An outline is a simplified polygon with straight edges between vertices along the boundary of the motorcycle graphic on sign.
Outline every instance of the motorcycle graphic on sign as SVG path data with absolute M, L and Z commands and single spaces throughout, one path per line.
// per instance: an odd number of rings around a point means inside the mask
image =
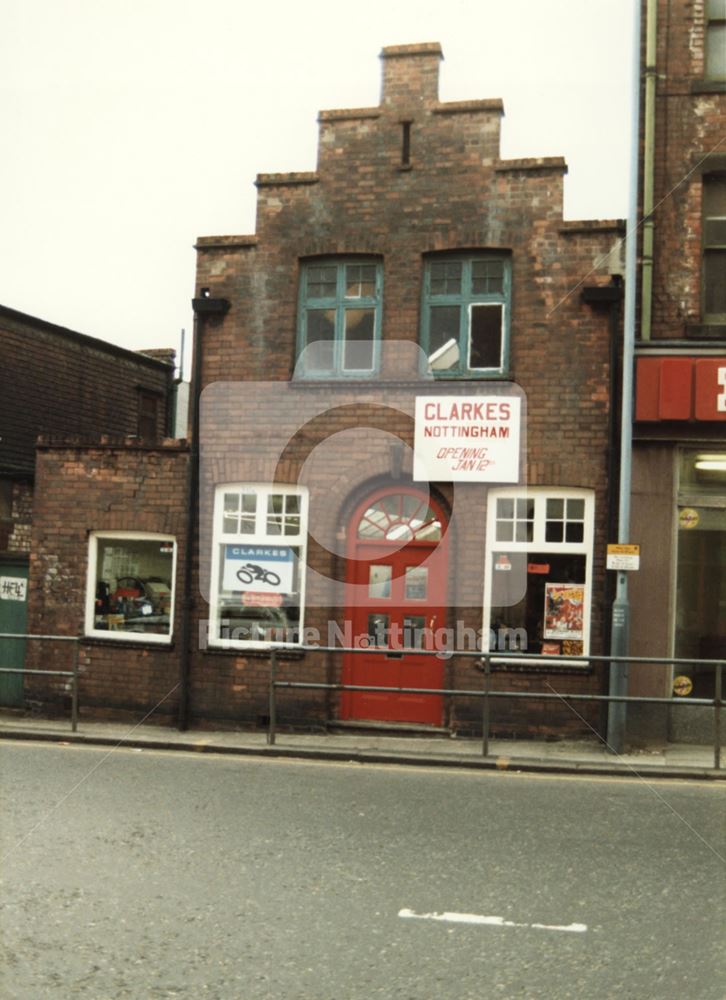
M 294 576 L 295 553 L 293 549 L 287 546 L 237 545 L 226 545 L 224 554 L 223 583 L 224 590 L 230 592 L 240 592 L 253 591 L 261 593 L 289 594 L 294 592 L 293 582 Z
M 278 586 L 281 581 L 280 576 L 272 571 L 264 569 L 264 567 L 253 563 L 248 563 L 237 571 L 237 579 L 244 584 L 249 584 L 253 582 L 262 582 L 274 587 Z

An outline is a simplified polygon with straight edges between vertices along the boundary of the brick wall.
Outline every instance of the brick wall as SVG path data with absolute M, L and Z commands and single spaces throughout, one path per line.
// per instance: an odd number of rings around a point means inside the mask
M 26 478 L 8 478 L 0 479 L 0 551 L 15 554 L 27 553 L 30 548 L 30 541 L 32 518 L 32 507 L 33 495 L 31 482 Z
M 203 398 L 200 618 L 206 606 L 211 538 L 210 504 L 215 484 L 223 482 L 304 482 L 318 513 L 307 561 L 328 580 L 344 573 L 344 559 L 334 553 L 345 538 L 353 504 L 378 483 L 411 482 L 412 420 L 404 414 L 374 408 L 387 378 L 409 383 L 390 390 L 390 404 L 421 389 L 413 356 L 419 336 L 424 253 L 446 250 L 498 249 L 512 254 L 511 380 L 527 401 L 526 481 L 534 485 L 587 487 L 595 491 L 597 513 L 591 650 L 599 651 L 603 633 L 604 551 L 606 538 L 608 424 L 610 407 L 608 314 L 581 303 L 580 286 L 606 283 L 620 267 L 618 245 L 623 233 L 620 222 L 563 222 L 562 215 L 564 160 L 557 158 L 501 161 L 499 151 L 500 100 L 438 102 L 438 45 L 384 49 L 382 102 L 379 107 L 320 112 L 319 161 L 316 172 L 258 176 L 257 231 L 255 235 L 206 237 L 198 241 L 197 287 L 232 303 L 227 316 L 203 324 Z M 384 267 L 382 374 L 374 385 L 334 382 L 318 387 L 294 379 L 300 261 L 313 255 L 377 254 Z M 267 715 L 268 655 L 198 651 L 193 660 L 193 713 L 254 722 Z M 452 530 L 449 586 L 451 618 L 480 629 L 487 489 L 468 484 L 456 488 L 456 531 Z M 562 732 L 583 727 L 573 714 L 553 704 L 499 704 L 494 717 L 508 732 Z M 336 715 L 336 698 L 301 694 L 280 697 L 282 718 L 313 725 Z M 281 677 L 340 680 L 340 656 L 320 653 L 281 660 Z M 311 601 L 305 623 L 324 626 L 330 615 L 341 617 L 340 591 L 333 586 L 327 600 Z M 480 704 L 457 702 L 447 707 L 447 722 L 463 731 L 479 725 Z M 449 663 L 448 677 L 457 687 L 481 686 L 481 677 L 468 661 Z M 568 690 L 600 691 L 602 682 L 598 672 L 567 678 Z M 279 388 L 256 397 L 254 422 L 245 417 L 255 381 L 280 382 Z M 275 451 L 270 427 L 298 426 L 281 452 Z M 348 464 L 325 448 L 332 435 L 346 435 Z M 408 363 L 399 358 L 386 373 L 386 354 L 402 344 L 410 347 Z M 447 382 L 448 393 L 486 391 L 486 384 Z M 432 487 L 445 507 L 455 503 L 451 485 Z M 542 688 L 545 680 L 521 674 L 505 682 Z M 391 441 L 403 442 L 401 472 L 395 472 Z M 408 123 L 409 157 L 403 156 L 404 122 Z M 584 709 L 589 720 L 597 721 L 597 711 Z
M 708 81 L 704 75 L 704 35 L 706 23 L 706 3 L 702 0 L 660 0 L 657 6 L 658 24 L 656 106 L 656 147 L 654 189 L 654 232 L 655 244 L 653 308 L 653 339 L 702 335 L 701 270 L 702 246 L 702 199 L 703 177 L 714 170 L 726 174 L 726 81 Z
M 167 402 L 173 366 L 158 359 L 111 345 L 0 306 L 0 350 L 3 358 L 0 367 L 0 472 L 22 471 L 33 474 L 35 440 L 39 434 L 83 436 L 87 440 L 97 440 L 100 434 L 118 435 L 137 434 L 140 391 L 158 397 L 156 437 L 165 435 Z
M 177 706 L 178 651 L 181 617 L 181 592 L 186 524 L 186 475 L 188 452 L 185 444 L 167 439 L 159 449 L 144 448 L 136 444 L 107 444 L 88 449 L 41 444 L 38 451 L 35 507 L 31 550 L 28 622 L 29 632 L 56 635 L 83 635 L 90 532 L 99 531 L 124 531 L 164 533 L 175 537 L 177 545 L 176 593 L 173 641 L 168 647 L 118 640 L 85 640 L 80 649 L 80 713 L 92 711 L 98 716 L 100 709 L 143 713 L 159 705 L 152 720 L 173 718 Z M 27 668 L 69 669 L 72 652 L 69 643 L 28 643 Z M 65 703 L 69 697 L 66 684 L 27 677 L 26 696 L 48 707 Z

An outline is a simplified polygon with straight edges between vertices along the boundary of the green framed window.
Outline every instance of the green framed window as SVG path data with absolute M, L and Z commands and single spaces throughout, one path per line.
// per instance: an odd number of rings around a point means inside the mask
M 368 258 L 311 261 L 302 264 L 298 328 L 298 373 L 306 376 L 329 377 L 370 375 L 378 369 L 381 320 L 382 282 L 382 267 L 380 261 Z
M 707 0 L 706 9 L 705 56 L 705 75 L 708 80 L 726 80 L 726 0 Z
M 425 260 L 421 340 L 432 370 L 438 377 L 485 377 L 489 375 L 502 375 L 508 368 L 508 340 L 511 269 L 509 257 L 501 255 L 478 254 L 431 257 Z
M 703 176 L 703 315 L 704 323 L 726 324 L 726 174 Z

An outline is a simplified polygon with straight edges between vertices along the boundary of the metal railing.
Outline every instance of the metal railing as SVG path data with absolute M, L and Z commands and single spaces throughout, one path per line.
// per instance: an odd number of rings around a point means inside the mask
M 479 660 L 483 676 L 483 687 L 479 689 L 458 689 L 352 685 L 348 684 L 281 680 L 277 679 L 278 655 L 290 652 L 290 648 L 273 648 L 270 652 L 269 709 L 267 745 L 275 745 L 277 724 L 277 691 L 281 689 L 365 692 L 386 692 L 390 694 L 411 694 L 458 698 L 482 699 L 482 756 L 489 757 L 492 699 L 501 698 L 532 700 L 553 700 L 563 702 L 587 702 L 665 705 L 671 707 L 713 707 L 713 739 L 714 769 L 721 769 L 721 710 L 723 706 L 723 670 L 726 660 L 671 658 L 667 657 L 559 656 L 494 652 L 484 654 L 480 651 L 442 651 L 411 649 L 392 650 L 384 647 L 295 646 L 295 652 L 362 654 L 436 656 L 440 658 L 466 658 Z M 492 666 L 505 666 L 509 663 L 549 668 L 553 666 L 604 663 L 665 665 L 682 667 L 705 666 L 715 670 L 715 689 L 713 698 L 682 698 L 646 696 L 527 691 L 495 690 L 491 688 Z
M 0 667 L 0 674 L 36 675 L 46 677 L 62 677 L 71 678 L 71 724 L 72 732 L 76 732 L 78 723 L 78 690 L 79 668 L 79 636 L 63 636 L 9 633 L 0 633 L 0 639 L 35 640 L 70 642 L 74 643 L 72 666 L 71 671 L 59 671 L 27 669 L 20 667 L 14 668 Z

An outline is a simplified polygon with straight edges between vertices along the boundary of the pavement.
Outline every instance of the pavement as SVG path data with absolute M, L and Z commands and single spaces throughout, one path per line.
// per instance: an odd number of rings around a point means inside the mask
M 337 732 L 278 732 L 273 746 L 264 731 L 191 729 L 186 731 L 145 723 L 139 724 L 80 720 L 75 733 L 68 719 L 49 719 L 20 712 L 0 711 L 0 738 L 166 751 L 189 751 L 225 754 L 370 763 L 605 775 L 726 780 L 726 752 L 721 753 L 721 768 L 714 769 L 714 746 L 671 743 L 640 749 L 628 749 L 622 755 L 614 754 L 598 739 L 550 741 L 491 739 L 487 756 L 483 755 L 482 739 L 449 736 L 395 735 L 368 730 Z

